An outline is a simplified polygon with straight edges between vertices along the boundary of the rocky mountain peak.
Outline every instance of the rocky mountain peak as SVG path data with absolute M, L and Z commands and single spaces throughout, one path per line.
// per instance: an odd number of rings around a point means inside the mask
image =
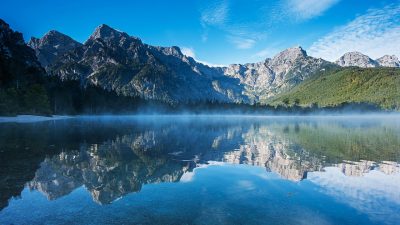
M 305 58 L 307 57 L 307 53 L 306 52 L 302 47 L 298 46 L 290 48 L 289 48 L 279 53 L 272 59 L 272 63 L 274 64 L 279 63 L 293 62 L 300 58 Z
M 91 40 L 101 39 L 106 40 L 119 39 L 123 37 L 127 38 L 130 36 L 124 32 L 122 32 L 112 28 L 105 24 L 101 24 L 101 25 L 97 27 L 93 33 L 89 38 Z
M 74 40 L 70 37 L 55 30 L 51 30 L 45 34 L 42 38 L 38 38 L 32 37 L 28 43 L 28 46 L 35 50 L 37 57 L 39 61 L 43 67 L 47 67 L 48 65 L 53 63 L 56 59 L 65 53 L 82 45 L 82 44 Z
M 29 46 L 35 49 L 35 48 L 39 48 L 45 45 L 51 45 L 56 48 L 61 48 L 59 47 L 63 46 L 67 47 L 70 46 L 70 48 L 74 48 L 81 45 L 82 44 L 74 40 L 70 37 L 55 30 L 52 30 L 48 32 L 41 38 L 38 38 L 32 37 L 28 43 L 28 47 Z
M 48 31 L 44 36 L 46 37 L 47 36 L 67 36 L 65 35 L 60 32 L 56 30 L 52 30 Z
M 400 67 L 400 62 L 398 58 L 394 55 L 386 55 L 382 57 L 377 59 L 376 61 L 378 62 L 380 66 L 387 67 Z
M 282 52 L 289 52 L 295 54 L 304 55 L 302 56 L 307 56 L 307 54 L 305 50 L 300 46 L 294 46 L 296 47 L 292 47 L 285 50 Z
M 363 54 L 359 52 L 349 52 L 347 53 L 346 53 L 335 62 L 337 64 L 340 66 L 345 67 L 353 66 L 360 67 L 364 68 L 375 67 L 379 66 L 379 64 L 366 55 Z
M 300 46 L 296 46 L 296 47 L 289 48 L 281 52 L 280 54 L 294 55 L 299 56 L 305 56 L 303 57 L 307 56 L 307 54 L 305 50 Z
M 105 44 L 110 47 L 114 45 L 113 49 L 116 46 L 124 46 L 124 48 L 128 48 L 131 44 L 136 45 L 141 45 L 143 44 L 141 40 L 140 39 L 136 37 L 130 36 L 126 33 L 112 28 L 107 25 L 103 24 L 99 26 L 98 26 L 89 38 L 84 44 L 86 45 L 90 45 L 101 42 L 100 46 L 101 45 Z

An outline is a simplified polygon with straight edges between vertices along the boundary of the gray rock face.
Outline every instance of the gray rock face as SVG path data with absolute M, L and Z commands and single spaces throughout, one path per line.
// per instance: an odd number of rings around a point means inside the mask
M 32 37 L 28 43 L 28 47 L 29 46 L 34 49 L 37 57 L 42 66 L 46 68 L 53 63 L 65 53 L 82 45 L 82 44 L 63 34 L 57 31 L 53 30 L 47 33 L 40 39 Z
M 348 52 L 338 59 L 335 63 L 343 67 L 349 67 L 351 66 L 364 68 L 381 67 L 400 67 L 400 63 L 398 58 L 394 55 L 386 55 L 382 57 L 375 60 L 371 59 L 370 57 L 359 52 Z
M 292 87 L 315 74 L 326 69 L 335 67 L 334 64 L 324 60 L 311 57 L 307 55 L 306 51 L 299 47 L 295 47 L 284 50 L 271 59 L 267 59 L 263 62 L 240 65 L 234 64 L 224 69 L 225 75 L 237 78 L 246 86 L 246 90 L 245 94 L 247 95 L 256 102 L 264 101 Z
M 348 67 L 352 66 L 364 68 L 378 67 L 379 65 L 379 63 L 378 63 L 366 55 L 363 54 L 359 52 L 349 52 L 347 53 L 346 53 L 336 61 L 336 64 L 343 67 Z
M 214 69 L 196 62 L 191 58 L 183 55 L 178 47 L 157 47 L 146 45 L 138 38 L 132 37 L 125 33 L 113 29 L 105 25 L 100 25 L 85 43 L 64 53 L 57 53 L 62 56 L 49 65 L 47 69 L 50 74 L 57 76 L 64 80 L 80 80 L 82 84 L 91 83 L 126 96 L 140 96 L 146 99 L 155 99 L 171 103 L 199 101 L 240 102 L 247 102 L 247 97 L 242 95 L 243 86 L 234 78 L 223 76 L 220 69 Z M 36 50 L 38 45 L 30 45 Z M 48 43 L 41 48 L 47 47 Z
M 400 67 L 400 62 L 398 58 L 394 55 L 386 55 L 382 57 L 377 59 L 376 61 L 378 62 L 380 66 L 385 67 Z

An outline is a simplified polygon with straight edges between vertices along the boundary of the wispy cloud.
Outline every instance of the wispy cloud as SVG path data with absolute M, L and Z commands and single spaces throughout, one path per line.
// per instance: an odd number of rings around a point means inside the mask
M 217 2 L 210 5 L 204 9 L 201 13 L 201 21 L 203 26 L 208 25 L 224 25 L 226 21 L 229 9 L 228 1 L 224 0 L 226 1 Z
M 270 26 L 274 27 L 278 24 L 295 24 L 307 21 L 316 17 L 322 16 L 327 10 L 331 8 L 342 0 L 283 0 L 276 4 L 263 8 L 267 16 L 266 23 Z
M 313 44 L 309 49 L 310 56 L 311 55 L 333 61 L 335 60 L 345 53 L 351 51 L 358 51 L 368 55 L 371 57 L 376 58 L 383 56 L 385 54 L 391 54 L 400 55 L 400 4 L 392 4 L 380 9 L 372 9 L 366 12 L 366 14 L 359 16 L 349 23 L 336 29 L 332 32 L 321 38 Z
M 228 40 L 235 45 L 236 48 L 241 49 L 249 49 L 253 47 L 256 43 L 256 41 L 252 39 L 248 38 L 244 38 L 239 36 L 228 36 Z
M 305 20 L 313 18 L 321 15 L 328 9 L 340 1 L 341 0 L 287 0 L 286 5 L 287 3 L 287 8 L 292 15 L 291 16 L 298 20 Z
M 209 31 L 211 27 L 221 30 L 226 33 L 226 37 L 227 41 L 233 44 L 236 48 L 241 49 L 247 49 L 251 48 L 256 44 L 256 40 L 262 36 L 262 32 L 257 32 L 249 30 L 249 24 L 235 21 L 234 15 L 231 11 L 231 1 L 227 0 L 221 0 L 206 5 L 202 8 L 201 13 L 200 21 L 203 28 L 203 33 L 201 38 L 203 42 L 208 40 Z
M 211 29 L 215 28 L 225 33 L 227 42 L 232 44 L 238 49 L 251 49 L 263 40 L 265 40 L 273 29 L 282 25 L 302 22 L 315 17 L 320 16 L 326 11 L 341 0 L 300 0 L 248 1 L 244 2 L 240 1 L 224 0 L 209 1 L 203 0 L 200 9 L 200 23 L 203 28 L 203 32 L 201 39 L 204 43 L 208 40 Z M 252 13 L 243 16 L 244 10 Z
M 190 47 L 181 47 L 181 52 L 185 55 L 192 58 L 198 62 L 211 67 L 223 67 L 227 65 L 217 64 L 211 63 L 197 59 L 196 54 L 194 49 Z
M 201 10 L 201 15 L 200 19 L 201 25 L 203 28 L 203 33 L 201 38 L 204 43 L 208 40 L 209 26 L 223 27 L 225 26 L 228 15 L 229 7 L 229 2 L 226 0 L 222 0 L 224 1 L 220 1 L 214 2 Z

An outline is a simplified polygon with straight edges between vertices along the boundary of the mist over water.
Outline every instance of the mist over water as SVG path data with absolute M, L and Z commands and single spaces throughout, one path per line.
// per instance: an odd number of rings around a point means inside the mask
M 42 220 L 52 224 L 64 224 L 78 220 L 83 224 L 113 223 L 144 224 L 211 224 L 262 224 L 269 223 L 298 224 L 307 221 L 316 224 L 394 224 L 399 221 L 400 195 L 398 188 L 400 184 L 400 116 L 393 115 L 288 116 L 212 115 L 98 116 L 82 116 L 50 121 L 26 123 L 0 123 L 0 155 L 1 173 L 0 224 L 40 224 Z

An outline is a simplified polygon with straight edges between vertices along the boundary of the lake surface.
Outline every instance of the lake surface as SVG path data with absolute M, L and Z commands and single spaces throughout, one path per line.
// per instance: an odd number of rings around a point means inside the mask
M 80 117 L 61 120 L 29 123 L 0 123 L 0 224 L 263 224 L 400 224 L 400 117 L 276 117 L 160 116 L 126 117 Z

